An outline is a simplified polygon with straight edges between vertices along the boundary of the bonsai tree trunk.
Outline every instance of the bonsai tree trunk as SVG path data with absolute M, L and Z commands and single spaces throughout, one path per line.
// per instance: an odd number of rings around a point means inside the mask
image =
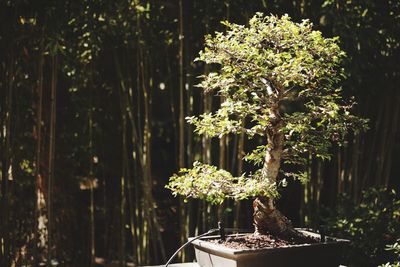
M 259 196 L 253 202 L 254 213 L 253 216 L 254 218 L 255 234 L 265 234 L 270 233 L 279 236 L 292 236 L 297 233 L 292 226 L 291 221 L 284 216 L 280 211 L 276 209 L 273 199 Z M 271 184 L 276 183 L 277 177 L 279 172 L 282 155 L 284 135 L 279 130 L 283 127 L 282 121 L 279 119 L 273 130 L 267 134 L 268 140 L 268 146 L 262 171 L 264 182 Z M 279 118 L 277 112 L 273 115 L 274 119 Z

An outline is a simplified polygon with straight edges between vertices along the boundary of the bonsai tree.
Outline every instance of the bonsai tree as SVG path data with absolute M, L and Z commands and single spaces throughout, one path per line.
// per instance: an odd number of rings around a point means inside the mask
M 181 169 L 179 173 L 172 176 L 167 187 L 176 195 L 205 199 L 214 203 L 220 203 L 226 198 L 241 199 L 255 197 L 253 204 L 255 233 L 262 234 L 270 233 L 281 236 L 291 236 L 297 234 L 290 222 L 276 207 L 274 203 L 280 187 L 285 185 L 287 176 L 306 182 L 306 176 L 302 172 L 294 173 L 282 173 L 281 163 L 305 166 L 310 153 L 322 159 L 330 159 L 329 150 L 333 142 L 341 143 L 349 131 L 356 132 L 365 127 L 366 121 L 350 114 L 354 102 L 350 99 L 347 103 L 341 98 L 341 90 L 338 85 L 344 74 L 341 62 L 345 55 L 338 45 L 338 38 L 324 38 L 320 32 L 312 29 L 312 23 L 306 19 L 299 23 L 292 22 L 289 16 L 264 16 L 259 12 L 250 21 L 248 27 L 227 22 L 222 22 L 227 28 L 226 33 L 216 32 L 215 36 L 206 36 L 204 49 L 197 60 L 213 65 L 217 70 L 202 77 L 202 81 L 199 85 L 206 92 L 214 92 L 222 98 L 219 110 L 186 119 L 195 126 L 195 132 L 212 137 L 221 137 L 225 135 L 245 133 L 250 138 L 262 138 L 265 142 L 245 156 L 244 160 L 254 163 L 259 169 L 251 173 L 235 177 L 228 172 L 196 161 L 191 169 Z

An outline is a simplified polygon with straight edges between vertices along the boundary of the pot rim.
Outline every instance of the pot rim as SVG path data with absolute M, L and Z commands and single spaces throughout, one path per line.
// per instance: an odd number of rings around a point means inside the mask
M 249 254 L 258 253 L 262 252 L 267 253 L 274 251 L 286 250 L 290 249 L 292 250 L 305 248 L 309 247 L 311 248 L 332 246 L 343 246 L 351 242 L 350 240 L 337 238 L 329 236 L 326 236 L 327 241 L 323 242 L 315 243 L 309 243 L 290 245 L 278 247 L 270 247 L 258 249 L 236 249 L 230 248 L 217 244 L 206 241 L 212 239 L 219 238 L 219 234 L 210 236 L 203 237 L 192 242 L 195 247 L 202 250 L 213 251 L 217 250 L 220 253 L 232 256 L 242 254 Z M 295 228 L 308 236 L 316 237 L 320 237 L 320 235 L 307 229 L 299 228 Z M 241 236 L 252 233 L 239 233 L 237 234 L 231 234 L 226 236 Z M 195 238 L 193 237 L 188 237 L 189 241 Z

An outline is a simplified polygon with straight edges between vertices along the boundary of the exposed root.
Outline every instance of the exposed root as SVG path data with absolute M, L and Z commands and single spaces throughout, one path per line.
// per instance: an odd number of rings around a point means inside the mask
M 265 235 L 266 234 L 272 234 L 278 237 L 286 239 L 295 238 L 299 239 L 306 238 L 305 236 L 294 228 L 290 220 L 286 217 L 278 210 L 276 208 L 273 202 L 273 200 L 259 197 L 253 201 L 254 215 L 253 213 L 254 218 L 255 234 Z

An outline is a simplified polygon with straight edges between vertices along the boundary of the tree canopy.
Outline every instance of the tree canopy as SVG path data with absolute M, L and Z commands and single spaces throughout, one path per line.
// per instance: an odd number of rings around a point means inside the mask
M 350 113 L 354 103 L 353 98 L 346 101 L 341 96 L 340 80 L 345 76 L 341 63 L 345 55 L 338 45 L 338 37 L 325 39 L 320 31 L 313 30 L 313 24 L 307 19 L 299 23 L 293 22 L 288 15 L 278 16 L 267 16 L 259 13 L 249 20 L 249 25 L 245 26 L 227 22 L 222 22 L 227 28 L 226 33 L 216 32 L 214 36 L 206 36 L 205 47 L 197 59 L 214 66 L 214 70 L 203 76 L 203 81 L 198 85 L 206 92 L 213 92 L 221 98 L 220 107 L 213 113 L 207 113 L 187 118 L 188 122 L 195 125 L 195 132 L 212 137 L 221 137 L 228 134 L 239 134 L 243 132 L 251 138 L 255 136 L 264 136 L 267 142 L 248 154 L 245 158 L 257 165 L 263 163 L 267 153 L 276 146 L 273 136 L 279 134 L 283 136 L 283 146 L 282 157 L 286 163 L 305 165 L 309 153 L 326 160 L 330 157 L 329 148 L 333 142 L 343 142 L 345 135 L 351 131 L 357 132 L 366 127 L 366 120 L 356 117 Z M 180 174 L 172 177 L 169 187 L 174 193 L 194 197 L 203 197 L 214 202 L 222 202 L 224 196 L 239 199 L 251 196 L 263 195 L 271 197 L 277 195 L 276 177 L 270 177 L 260 169 L 251 174 L 235 178 L 224 171 L 197 162 L 192 170 L 182 169 Z M 300 179 L 304 176 L 300 173 L 285 173 L 286 176 L 292 176 Z

